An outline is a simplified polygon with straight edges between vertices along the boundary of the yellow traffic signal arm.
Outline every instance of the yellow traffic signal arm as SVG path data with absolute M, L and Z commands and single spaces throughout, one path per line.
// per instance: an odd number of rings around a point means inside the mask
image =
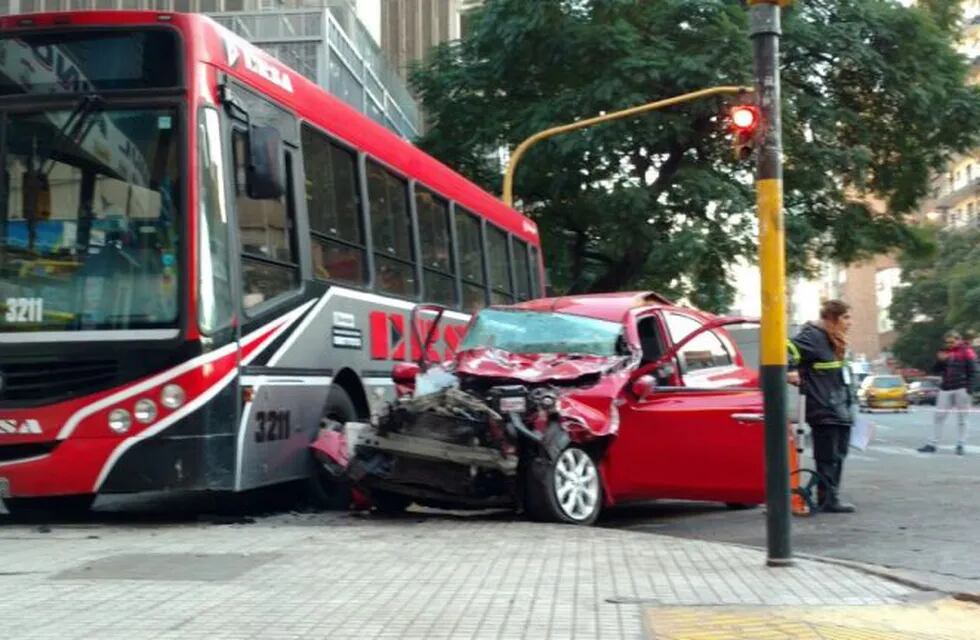
M 620 119 L 714 95 L 729 94 L 751 93 L 754 88 L 738 86 L 717 86 L 653 102 L 547 129 L 534 134 L 520 143 L 511 155 L 504 177 L 503 188 L 503 201 L 509 206 L 513 206 L 513 179 L 517 164 L 528 149 L 537 142 L 567 132 L 592 126 L 614 120 Z

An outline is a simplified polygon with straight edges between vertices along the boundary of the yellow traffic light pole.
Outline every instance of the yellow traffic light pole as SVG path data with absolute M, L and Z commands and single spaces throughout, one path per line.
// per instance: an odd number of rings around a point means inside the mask
M 787 334 L 785 264 L 785 235 L 782 204 L 782 156 L 779 63 L 780 7 L 790 5 L 792 0 L 749 0 L 750 34 L 752 38 L 757 105 L 762 115 L 762 125 L 758 134 L 757 181 L 757 204 L 759 220 L 759 259 L 762 303 L 760 380 L 764 398 L 766 458 L 767 529 L 767 563 L 771 566 L 785 566 L 791 564 L 790 524 L 791 506 L 789 484 L 786 390 L 787 354 Z
M 510 157 L 504 178 L 502 200 L 509 206 L 513 206 L 513 180 L 518 162 L 532 145 L 542 140 L 564 133 L 611 121 L 625 118 L 714 95 L 749 93 L 753 91 L 752 87 L 729 86 L 717 86 L 613 112 L 544 130 L 534 134 L 520 143 Z

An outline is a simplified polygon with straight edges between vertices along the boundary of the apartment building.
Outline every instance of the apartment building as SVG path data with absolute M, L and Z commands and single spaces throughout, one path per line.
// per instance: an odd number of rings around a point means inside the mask
M 482 4 L 482 0 L 382 0 L 381 5 L 381 45 L 389 59 L 403 78 L 407 77 L 408 68 L 412 62 L 425 59 L 431 48 L 443 42 L 459 39 L 468 31 L 470 13 Z

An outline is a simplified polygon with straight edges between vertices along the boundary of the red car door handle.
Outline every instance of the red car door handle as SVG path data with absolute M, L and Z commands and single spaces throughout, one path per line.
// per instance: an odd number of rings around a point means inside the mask
M 734 413 L 730 415 L 736 422 L 743 423 L 763 423 L 765 419 L 764 413 Z

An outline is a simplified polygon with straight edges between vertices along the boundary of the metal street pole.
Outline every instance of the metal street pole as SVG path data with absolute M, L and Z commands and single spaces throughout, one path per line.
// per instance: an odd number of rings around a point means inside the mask
M 786 0 L 749 0 L 751 37 L 753 48 L 757 103 L 762 115 L 756 180 L 759 223 L 759 255 L 762 309 L 761 326 L 761 384 L 764 396 L 767 512 L 767 565 L 772 566 L 786 566 L 792 564 L 790 535 L 791 511 L 789 484 L 786 390 L 787 355 L 786 279 L 785 274 L 785 235 L 782 204 L 781 128 L 779 64 L 780 8 L 790 3 Z
M 739 94 L 753 91 L 751 87 L 729 86 L 717 86 L 649 103 L 551 128 L 536 133 L 521 142 L 511 155 L 504 175 L 502 199 L 507 206 L 513 206 L 513 180 L 517 164 L 527 150 L 534 144 L 544 139 L 567 132 L 614 120 L 620 119 L 714 95 L 723 94 Z

